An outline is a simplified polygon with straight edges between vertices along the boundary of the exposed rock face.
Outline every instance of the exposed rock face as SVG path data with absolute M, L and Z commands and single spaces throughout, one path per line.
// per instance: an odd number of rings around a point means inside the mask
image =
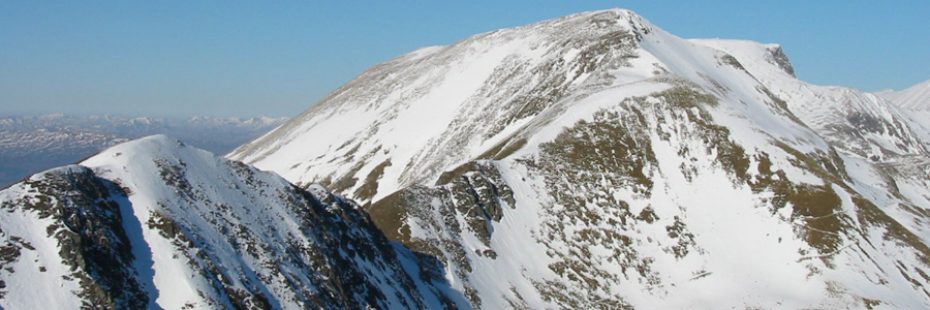
M 443 175 L 436 187 L 415 186 L 396 192 L 373 205 L 368 210 L 375 222 L 389 238 L 403 242 L 414 250 L 442 258 L 448 263 L 456 277 L 462 281 L 462 288 L 472 305 L 480 306 L 481 300 L 476 294 L 475 285 L 469 282 L 468 275 L 474 268 L 470 263 L 469 256 L 496 257 L 496 253 L 490 246 L 494 224 L 502 221 L 505 208 L 513 208 L 515 203 L 512 190 L 506 185 L 493 163 L 483 162 L 471 162 Z
M 780 68 L 793 77 L 795 77 L 795 73 L 794 69 L 787 56 L 784 52 L 782 48 L 777 46 L 769 47 L 771 61 L 773 62 Z
M 324 182 L 362 202 L 388 237 L 443 260 L 449 271 L 446 277 L 477 308 L 672 308 L 706 304 L 721 308 L 866 308 L 878 306 L 923 308 L 930 305 L 930 252 L 927 247 L 930 225 L 930 159 L 926 146 L 930 132 L 885 100 L 853 89 L 814 86 L 797 80 L 788 58 L 779 46 L 729 40 L 684 40 L 665 32 L 629 11 L 612 10 L 579 14 L 522 27 L 481 34 L 450 46 L 426 48 L 376 66 L 267 136 L 239 148 L 229 156 L 273 171 L 298 184 Z
M 80 164 L 52 170 L 35 176 L 0 193 L 4 214 L 0 219 L 0 229 L 3 233 L 0 302 L 5 308 L 28 308 L 44 306 L 123 308 L 159 307 L 169 309 L 194 308 L 422 308 L 467 306 L 441 277 L 442 268 L 433 258 L 412 252 L 387 240 L 357 204 L 314 187 L 315 194 L 302 190 L 275 176 L 236 162 L 221 159 L 163 136 L 154 136 L 114 147 Z M 34 289 L 45 287 L 56 291 L 54 300 L 30 298 Z M 59 282 L 71 289 L 58 291 Z
M 3 278 L 25 277 L 34 271 L 45 273 L 58 258 L 66 271 L 58 281 L 72 281 L 79 286 L 75 297 L 80 298 L 82 307 L 121 308 L 144 308 L 149 302 L 149 297 L 144 289 L 144 285 L 136 276 L 132 264 L 134 258 L 130 242 L 124 229 L 119 202 L 126 195 L 108 181 L 97 178 L 89 168 L 77 166 L 70 166 L 47 172 L 42 176 L 25 181 L 21 186 L 29 193 L 16 200 L 3 200 L 2 209 L 10 216 L 5 218 L 4 237 Z M 45 229 L 47 241 L 58 243 L 58 253 L 46 257 L 24 252 L 41 252 L 34 245 L 28 233 L 7 227 L 17 222 L 40 221 L 50 223 Z M 27 287 L 4 285 L 2 293 L 9 300 L 20 296 Z M 16 267 L 30 263 L 20 261 L 37 255 L 36 270 L 23 271 Z M 8 282 L 29 281 L 38 281 L 42 278 L 18 278 Z

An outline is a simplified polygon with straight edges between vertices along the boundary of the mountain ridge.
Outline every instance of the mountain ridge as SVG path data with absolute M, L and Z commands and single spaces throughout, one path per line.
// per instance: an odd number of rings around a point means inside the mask
M 929 302 L 922 270 L 928 269 L 926 238 L 929 208 L 926 142 L 920 129 L 902 111 L 876 96 L 847 88 L 810 85 L 798 80 L 785 52 L 777 46 L 741 41 L 679 39 L 627 10 L 609 10 L 580 14 L 475 36 L 449 46 L 411 53 L 374 67 L 274 132 L 236 150 L 228 156 L 278 173 L 297 184 L 320 182 L 365 204 L 375 223 L 393 239 L 444 260 L 457 287 L 475 307 L 650 308 L 691 305 L 697 299 L 720 307 L 921 307 Z M 707 287 L 717 288 L 703 297 L 688 293 Z M 309 140 L 320 144 L 316 150 L 302 146 Z
M 49 170 L 0 192 L 5 213 L 2 219 L 5 272 L 0 272 L 4 307 L 19 308 L 43 307 L 188 308 L 354 308 L 369 305 L 375 307 L 449 307 L 456 304 L 454 291 L 442 288 L 444 281 L 431 273 L 441 273 L 427 262 L 428 258 L 387 241 L 356 205 L 316 187 L 312 192 L 301 191 L 279 177 L 216 156 L 163 135 L 156 135 L 117 145 L 78 164 Z M 55 286 L 60 282 L 68 288 L 51 300 L 31 298 L 36 285 Z
M 922 135 L 923 142 L 930 141 L 930 81 L 925 81 L 901 91 L 886 91 L 875 93 L 876 96 L 886 99 L 906 112 L 905 117 L 909 120 L 919 129 L 918 133 Z M 930 143 L 925 143 L 926 148 L 930 148 Z
M 878 92 L 876 95 L 887 99 L 903 109 L 925 111 L 930 110 L 930 80 L 921 82 L 903 90 L 895 91 L 894 90 Z

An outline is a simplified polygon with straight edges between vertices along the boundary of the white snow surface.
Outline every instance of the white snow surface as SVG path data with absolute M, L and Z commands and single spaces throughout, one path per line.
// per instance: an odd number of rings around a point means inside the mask
M 666 32 L 632 12 L 619 9 L 578 14 L 526 26 L 480 34 L 452 45 L 419 50 L 370 69 L 276 130 L 227 155 L 277 173 L 299 185 L 321 182 L 350 197 L 373 204 L 395 192 L 433 196 L 421 187 L 435 185 L 442 174 L 475 160 L 490 161 L 513 194 L 515 204 L 500 201 L 502 217 L 474 226 L 473 204 L 462 198 L 420 197 L 401 219 L 415 244 L 428 244 L 446 262 L 448 281 L 482 308 L 696 308 L 924 308 L 930 306 L 927 240 L 930 206 L 927 131 L 884 98 L 848 88 L 814 85 L 798 80 L 780 45 L 717 39 L 685 40 Z M 649 180 L 646 194 L 619 171 L 570 168 L 554 173 L 540 167 L 555 149 L 572 147 L 571 127 L 584 147 L 586 124 L 617 125 L 648 141 L 643 147 L 655 158 L 636 168 Z M 714 102 L 680 107 L 668 102 L 668 91 L 694 90 Z M 744 176 L 724 157 L 726 141 L 739 146 L 748 165 Z M 785 203 L 785 195 L 804 195 L 804 191 L 820 194 Z M 712 140 L 700 130 L 724 132 L 722 140 Z M 559 167 L 572 164 L 570 157 L 549 164 Z M 455 191 L 455 185 L 439 184 L 438 191 Z M 635 219 L 650 210 L 658 219 Z M 791 194 L 766 182 L 789 185 Z M 567 203 L 564 197 L 575 197 L 583 203 Z M 490 233 L 489 242 L 482 241 L 483 229 Z M 613 112 L 618 120 L 604 121 Z
M 896 91 L 891 90 L 874 93 L 877 96 L 886 99 L 901 109 L 906 111 L 905 116 L 911 123 L 917 133 L 925 143 L 925 147 L 930 147 L 930 131 L 930 80 L 917 84 L 904 90 Z
M 906 89 L 897 91 L 882 91 L 875 94 L 889 100 L 898 106 L 905 109 L 910 110 L 926 111 L 930 110 L 930 79 L 912 86 Z
M 31 248 L 21 252 L 19 259 L 4 267 L 15 271 L 15 276 L 4 273 L 2 277 L 8 292 L 0 302 L 4 309 L 29 309 L 41 305 L 46 309 L 78 309 L 82 303 L 74 294 L 78 289 L 77 279 L 67 277 L 71 272 L 70 267 L 62 262 L 58 253 L 60 249 L 57 240 L 45 237 L 46 228 L 55 223 L 50 219 L 37 218 L 23 210 L 9 210 L 0 219 L 0 227 L 4 228 L 0 237 L 5 245 L 13 242 L 30 244 Z M 18 184 L 0 192 L 0 202 L 16 198 L 22 193 L 34 190 L 25 184 Z M 58 292 L 54 294 L 44 294 L 37 296 L 34 292 Z M 13 240 L 13 236 L 18 236 L 21 240 Z M 69 166 L 57 169 L 70 169 Z

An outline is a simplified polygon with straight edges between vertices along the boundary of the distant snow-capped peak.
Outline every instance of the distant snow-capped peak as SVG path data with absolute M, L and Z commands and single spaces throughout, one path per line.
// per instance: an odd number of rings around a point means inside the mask
M 926 111 L 930 111 L 930 80 L 916 84 L 904 90 L 896 91 L 892 90 L 888 91 L 877 92 L 876 95 L 886 98 L 900 107 L 910 110 Z

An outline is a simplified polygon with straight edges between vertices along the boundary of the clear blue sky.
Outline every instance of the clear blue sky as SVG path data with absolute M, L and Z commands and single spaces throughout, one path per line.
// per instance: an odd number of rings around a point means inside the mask
M 0 1 L 0 115 L 62 112 L 66 113 L 175 116 L 192 115 L 239 116 L 263 115 L 293 116 L 370 66 L 423 46 L 451 43 L 477 33 L 524 24 L 582 11 L 619 7 L 633 9 L 665 30 L 686 38 L 703 37 L 735 38 L 783 44 L 801 78 L 817 84 L 846 85 L 870 91 L 905 87 L 930 78 L 930 1 L 524 1 L 399 1 L 183 1 Z

